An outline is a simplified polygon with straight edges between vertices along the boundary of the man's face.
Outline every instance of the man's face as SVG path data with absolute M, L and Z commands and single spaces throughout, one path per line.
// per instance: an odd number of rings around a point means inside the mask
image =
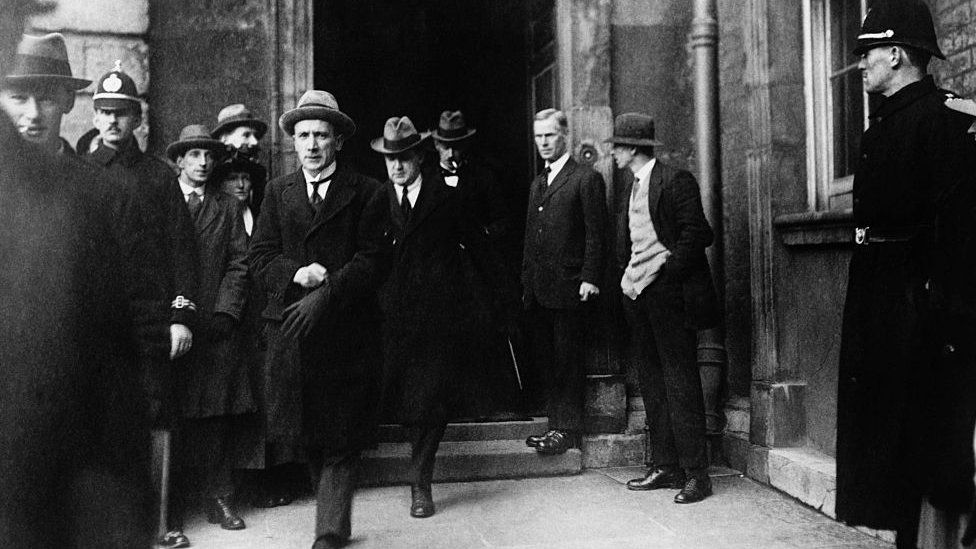
M 547 118 L 549 119 L 534 122 L 534 140 L 540 157 L 544 160 L 553 161 L 559 158 L 565 153 L 567 145 L 566 135 L 561 130 L 555 118 Z
M 440 163 L 452 170 L 456 169 L 462 162 L 465 157 L 468 146 L 467 140 L 448 142 L 442 142 L 435 139 L 435 146 L 438 152 Z
M 611 155 L 613 158 L 618 169 L 625 169 L 630 167 L 634 157 L 634 147 L 618 144 L 614 144 L 611 150 Z
M 194 187 L 199 187 L 206 183 L 214 167 L 213 153 L 209 150 L 205 149 L 190 149 L 181 156 L 177 158 L 177 164 L 186 177 L 184 181 Z
M 222 182 L 222 190 L 224 194 L 231 196 L 243 202 L 249 202 L 252 186 L 249 173 L 244 172 L 231 172 L 225 176 Z
M 886 95 L 891 85 L 894 76 L 893 63 L 893 47 L 889 45 L 873 48 L 862 54 L 857 68 L 861 71 L 864 91 L 870 93 L 880 93 Z
M 71 109 L 73 96 L 71 91 L 60 87 L 39 85 L 40 86 L 9 86 L 0 90 L 0 105 L 10 118 L 24 139 L 37 144 L 51 144 L 56 142 L 59 136 L 62 116 Z
M 293 138 L 296 152 L 303 168 L 311 173 L 316 174 L 332 164 L 335 160 L 336 154 L 342 147 L 344 136 L 336 135 L 333 126 L 330 122 L 322 120 L 302 120 L 295 124 Z
M 101 141 L 112 148 L 117 148 L 123 143 L 132 137 L 135 130 L 141 123 L 141 115 L 130 109 L 106 109 L 96 108 L 93 119 L 93 124 L 98 131 Z
M 394 184 L 404 186 L 408 185 L 414 181 L 420 173 L 421 163 L 421 155 L 415 150 L 409 150 L 397 154 L 383 155 L 386 165 L 389 178 Z
M 242 125 L 222 134 L 220 140 L 234 149 L 244 152 L 256 152 L 258 148 L 258 133 L 256 129 L 250 126 Z

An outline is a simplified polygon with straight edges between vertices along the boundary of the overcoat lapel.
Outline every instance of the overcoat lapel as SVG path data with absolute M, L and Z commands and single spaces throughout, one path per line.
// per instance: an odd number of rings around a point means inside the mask
M 304 177 L 301 171 L 294 174 L 282 194 L 285 209 L 290 217 L 298 220 L 304 227 L 311 227 L 313 216 L 313 211 L 309 205 L 305 185 Z
M 219 209 L 217 202 L 220 198 L 219 193 L 206 193 L 196 220 L 194 220 L 197 235 L 201 235 L 215 220 Z
M 437 206 L 443 199 L 446 193 L 444 192 L 445 184 L 441 178 L 437 177 L 428 177 L 422 183 L 417 202 L 411 214 L 404 231 L 405 237 L 411 233 Z
M 326 195 L 321 206 L 315 214 L 310 228 L 308 234 L 310 235 L 316 231 L 321 225 L 329 220 L 349 204 L 355 196 L 355 189 L 346 178 L 337 173 L 333 178 Z
M 556 191 L 567 183 L 571 174 L 574 172 L 577 166 L 576 162 L 571 158 L 570 158 L 556 176 L 552 182 L 548 186 L 544 194 L 537 204 L 542 204 L 552 196 Z
M 660 227 L 657 214 L 659 204 L 661 197 L 663 186 L 662 168 L 659 162 L 656 161 L 649 178 L 648 198 L 649 206 L 649 213 L 653 222 L 656 227 Z
M 402 233 L 405 227 L 406 221 L 403 216 L 399 204 L 397 193 L 395 186 L 392 182 L 387 181 L 387 189 L 390 217 L 390 218 L 398 231 Z

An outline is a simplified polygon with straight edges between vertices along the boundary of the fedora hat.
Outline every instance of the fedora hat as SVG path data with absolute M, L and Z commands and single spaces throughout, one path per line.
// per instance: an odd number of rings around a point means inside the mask
M 938 45 L 932 17 L 927 5 L 920 0 L 887 0 L 883 2 L 875 2 L 865 17 L 853 51 L 854 55 L 860 55 L 875 47 L 886 45 L 901 45 L 913 47 L 923 50 L 940 59 L 946 59 Z
M 337 133 L 348 138 L 356 132 L 356 126 L 352 119 L 341 111 L 335 98 L 331 93 L 319 90 L 307 90 L 299 100 L 297 107 L 282 114 L 279 119 L 279 126 L 287 135 L 293 135 L 295 124 L 302 120 L 323 120 L 332 123 L 335 127 Z
M 72 76 L 64 36 L 59 33 L 52 33 L 42 36 L 24 35 L 18 47 L 12 70 L 4 78 L 4 83 L 9 84 L 49 83 L 56 84 L 70 90 L 76 90 L 84 88 L 91 84 L 91 80 L 76 78 Z
M 133 79 L 123 71 L 120 60 L 116 60 L 113 69 L 103 75 L 99 80 L 93 95 L 93 108 L 104 110 L 133 110 L 137 114 L 141 113 L 141 104 L 136 85 Z
M 664 144 L 654 138 L 655 132 L 653 119 L 647 115 L 639 113 L 625 113 L 615 117 L 614 124 L 613 136 L 603 141 L 607 143 L 642 146 L 659 146 Z
M 408 116 L 402 117 L 391 117 L 386 121 L 382 137 L 376 138 L 371 141 L 371 148 L 383 154 L 397 154 L 415 148 L 430 138 L 430 133 L 419 133 Z
M 243 104 L 233 104 L 227 106 L 220 110 L 217 117 L 217 123 L 212 133 L 212 137 L 219 138 L 223 134 L 231 131 L 237 127 L 242 126 L 248 126 L 254 129 L 257 133 L 257 139 L 261 139 L 267 131 L 267 124 L 256 118 L 252 112 Z
M 211 151 L 218 155 L 224 152 L 225 148 L 221 142 L 212 138 L 209 129 L 204 125 L 187 125 L 181 131 L 178 140 L 167 146 L 166 150 L 166 154 L 169 159 L 175 161 L 177 157 L 181 156 L 191 149 L 206 149 Z
M 441 113 L 438 126 L 433 133 L 433 139 L 437 141 L 448 142 L 453 142 L 460 141 L 472 136 L 476 133 L 476 129 L 467 127 L 462 111 L 445 111 Z

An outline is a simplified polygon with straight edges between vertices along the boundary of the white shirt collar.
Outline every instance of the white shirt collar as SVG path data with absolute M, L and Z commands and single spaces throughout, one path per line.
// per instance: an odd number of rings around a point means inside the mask
M 550 173 L 548 175 L 548 182 L 551 183 L 559 172 L 565 165 L 567 163 L 570 156 L 568 150 L 556 160 L 552 162 L 547 162 L 546 166 L 550 169 Z
M 646 182 L 649 178 L 651 172 L 656 162 L 656 158 L 653 158 L 648 162 L 636 172 L 634 174 L 635 179 L 639 179 L 642 184 Z
M 195 188 L 186 184 L 182 180 L 178 180 L 179 185 L 183 194 L 185 198 L 188 198 L 189 194 L 194 193 L 203 198 L 205 195 L 205 185 L 200 186 Z
M 330 177 L 335 173 L 336 169 L 336 163 L 335 161 L 325 168 L 319 173 L 317 177 L 311 175 L 303 166 L 302 171 L 307 185 L 311 185 L 311 182 L 324 180 Z

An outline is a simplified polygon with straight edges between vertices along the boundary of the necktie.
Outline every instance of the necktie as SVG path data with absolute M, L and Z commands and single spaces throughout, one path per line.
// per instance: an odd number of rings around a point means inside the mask
M 551 172 L 551 168 L 547 166 L 542 173 L 542 175 L 539 186 L 540 193 L 544 194 L 548 187 L 548 177 Z
M 330 181 L 330 179 L 326 179 L 309 182 L 312 187 L 312 193 L 310 197 L 310 204 L 313 206 L 319 206 L 323 200 L 322 196 L 318 193 L 319 186 Z
M 188 209 L 192 219 L 196 220 L 202 205 L 202 201 L 199 194 L 195 192 L 189 193 L 187 203 Z
M 405 220 L 409 220 L 410 215 L 412 211 L 412 207 L 409 200 L 406 187 L 401 187 L 401 197 L 400 206 L 401 212 Z
M 640 178 L 635 176 L 634 178 L 632 192 L 632 200 L 636 200 L 640 187 Z

